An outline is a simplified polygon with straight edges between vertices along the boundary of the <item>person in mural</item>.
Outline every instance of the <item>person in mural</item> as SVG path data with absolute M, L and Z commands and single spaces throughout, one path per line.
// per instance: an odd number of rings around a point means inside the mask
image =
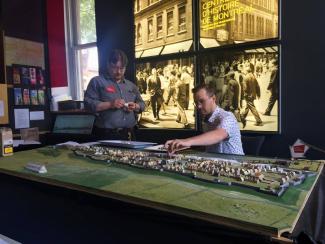
M 162 102 L 163 102 L 163 96 L 161 86 L 161 82 L 159 76 L 158 76 L 156 68 L 153 68 L 151 72 L 151 74 L 148 78 L 148 83 L 147 81 L 148 87 L 148 91 L 150 95 L 150 100 L 153 113 L 153 120 L 156 121 L 160 119 L 159 114 Z
M 218 106 L 216 102 L 217 100 L 214 89 L 205 84 L 200 84 L 193 89 L 194 99 L 197 108 L 203 117 L 204 118 L 203 125 L 203 129 L 204 133 L 200 135 L 183 139 L 168 140 L 164 145 L 170 154 L 175 152 L 175 151 L 193 146 L 206 146 L 206 151 L 212 152 L 244 155 L 243 151 L 240 132 L 237 121 L 233 114 L 224 110 Z
M 168 94 L 167 99 L 165 103 L 167 106 L 169 103 L 170 99 L 172 99 L 174 105 L 176 105 L 176 84 L 177 80 L 176 76 L 176 72 L 175 70 L 171 70 L 169 75 L 168 78 L 169 83 L 168 84 Z
M 240 89 L 239 84 L 235 79 L 235 71 L 231 71 L 226 74 L 225 79 L 226 88 L 225 93 L 221 102 L 221 107 L 227 111 L 229 111 L 233 113 L 238 121 L 240 121 L 239 96 Z
M 207 66 L 205 69 L 205 76 L 204 80 L 205 84 L 207 84 L 209 86 L 214 88 L 214 90 L 216 90 L 217 80 L 215 76 L 214 77 L 214 72 L 212 68 L 213 67 Z
M 246 106 L 242 114 L 241 115 L 241 120 L 245 128 L 246 124 L 246 118 L 248 114 L 250 110 L 254 116 L 256 121 L 255 126 L 263 126 L 263 123 L 255 106 L 254 102 L 256 98 L 260 98 L 261 93 L 260 92 L 260 87 L 254 75 L 254 66 L 251 62 L 246 64 L 247 73 L 244 78 L 243 83 L 243 90 L 244 98 L 246 102 Z
M 189 102 L 190 98 L 189 94 L 190 92 L 190 85 L 192 78 L 189 73 L 187 67 L 188 66 L 183 66 L 182 69 L 181 78 L 182 82 L 186 85 L 186 96 L 185 109 L 187 110 L 189 106 Z
M 92 78 L 89 83 L 85 93 L 84 100 L 86 109 L 97 114 L 94 131 L 95 135 L 100 139 L 108 139 L 125 140 L 134 139 L 133 129 L 137 122 L 136 115 L 144 110 L 145 106 L 144 102 L 136 85 L 124 77 L 125 72 L 128 61 L 127 57 L 123 51 L 116 49 L 111 51 L 108 57 L 107 67 L 107 71 L 105 74 Z
M 269 116 L 271 115 L 271 112 L 274 105 L 278 98 L 278 89 L 279 85 L 278 72 L 278 61 L 276 60 L 272 60 L 271 63 L 271 68 L 270 66 L 271 72 L 270 81 L 268 86 L 267 89 L 271 94 L 269 100 L 268 106 L 265 111 L 264 114 L 264 115 Z
M 164 102 L 165 94 L 167 92 L 168 88 L 168 78 L 164 75 L 167 73 L 162 71 L 164 70 L 162 68 L 158 68 L 157 73 L 161 83 L 161 92 L 162 94 L 160 104 L 161 104 L 161 108 L 163 111 L 163 115 L 167 114 L 166 113 L 166 106 Z
M 225 70 L 224 65 L 220 64 L 216 71 L 216 78 L 217 76 L 216 83 L 216 91 L 217 103 L 219 103 L 222 96 L 223 95 L 222 92 L 224 84 L 224 80 Z
M 147 89 L 147 85 L 146 81 L 143 76 L 143 73 L 140 71 L 138 71 L 136 75 L 136 84 L 139 90 L 140 94 L 145 94 Z
M 187 85 L 183 79 L 181 79 L 181 74 L 177 74 L 176 91 L 176 102 L 178 110 L 176 121 L 177 122 L 183 124 L 184 129 L 189 127 L 189 125 L 185 111 L 187 104 L 187 96 L 188 98 L 187 89 L 188 89 Z

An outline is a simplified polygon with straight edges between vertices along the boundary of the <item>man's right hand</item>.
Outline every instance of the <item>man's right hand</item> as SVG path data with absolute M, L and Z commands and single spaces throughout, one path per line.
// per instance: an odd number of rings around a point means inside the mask
M 164 145 L 164 146 L 167 150 L 169 154 L 173 154 L 177 151 L 191 147 L 191 145 L 189 141 L 185 139 L 176 139 L 172 140 L 168 140 Z
M 125 101 L 124 99 L 117 99 L 113 101 L 112 104 L 112 109 L 119 109 L 124 107 Z

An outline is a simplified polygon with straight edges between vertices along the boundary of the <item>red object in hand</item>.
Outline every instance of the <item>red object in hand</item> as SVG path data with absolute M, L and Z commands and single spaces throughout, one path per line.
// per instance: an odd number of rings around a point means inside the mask
M 114 86 L 107 86 L 106 89 L 107 92 L 110 93 L 115 93 L 116 91 Z

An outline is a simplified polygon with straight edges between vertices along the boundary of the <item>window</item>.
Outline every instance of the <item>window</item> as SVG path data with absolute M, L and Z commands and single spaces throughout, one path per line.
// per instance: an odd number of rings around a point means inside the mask
M 134 7 L 135 11 L 136 12 L 137 12 L 141 11 L 142 7 L 142 0 L 135 0 L 135 9 Z
M 179 27 L 178 31 L 181 32 L 186 31 L 186 11 L 185 6 L 181 6 L 180 8 L 179 6 Z
M 273 31 L 272 30 L 272 21 L 270 20 L 266 20 L 266 35 L 271 35 Z
M 254 33 L 254 15 L 250 14 L 247 14 L 246 16 L 247 20 L 246 25 L 246 33 L 249 35 L 253 35 Z
M 148 41 L 152 41 L 153 39 L 153 19 L 151 18 L 152 19 L 148 19 Z
M 136 32 L 136 42 L 137 44 L 141 44 L 142 42 L 142 27 L 140 23 L 137 25 Z
M 162 38 L 163 36 L 163 23 L 162 14 L 161 14 L 157 16 L 157 38 Z
M 148 0 L 148 6 L 149 6 L 153 4 L 159 0 Z
M 169 11 L 168 13 L 167 11 L 167 35 L 172 35 L 174 31 L 174 20 L 173 11 Z
M 134 24 L 136 29 L 139 22 L 142 26 L 142 41 L 140 44 L 135 31 L 135 55 L 137 59 L 142 58 L 175 53 L 182 52 L 187 52 L 194 49 L 193 40 L 192 15 L 192 1 L 179 0 L 167 1 L 152 1 L 153 5 L 147 6 L 150 1 L 142 0 L 143 9 L 139 12 L 134 12 Z
M 95 17 L 94 0 L 65 0 L 66 14 L 66 24 L 67 46 L 67 56 L 68 74 L 69 86 L 73 99 L 83 100 L 83 95 L 91 78 L 98 75 L 98 64 L 97 43 Z
M 264 34 L 264 18 L 262 17 L 257 17 L 257 34 L 261 36 L 265 35 Z

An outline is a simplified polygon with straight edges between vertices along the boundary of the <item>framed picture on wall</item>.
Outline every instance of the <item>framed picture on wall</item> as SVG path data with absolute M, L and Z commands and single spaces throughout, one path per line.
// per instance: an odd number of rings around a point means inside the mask
M 22 105 L 24 104 L 23 101 L 22 91 L 21 88 L 14 88 L 14 105 Z
M 279 0 L 257 1 L 247 1 L 245 0 L 227 1 L 199 0 L 199 4 L 200 22 L 200 41 L 201 47 L 206 48 L 219 47 L 219 46 L 251 42 L 255 41 L 278 38 L 279 36 Z
M 30 79 L 30 83 L 31 85 L 35 85 L 37 84 L 36 73 L 36 68 L 34 67 L 30 67 L 29 69 Z
M 135 37 L 135 58 L 142 58 L 190 51 L 193 50 L 193 40 L 192 5 L 192 1 L 177 0 L 171 1 L 147 1 L 137 0 L 135 2 L 134 15 Z
M 233 112 L 239 124 L 242 131 L 265 132 L 277 133 L 280 132 L 280 111 L 279 100 L 280 88 L 279 59 L 279 46 L 265 46 L 256 48 L 222 51 L 218 51 L 201 54 L 201 65 L 200 67 L 201 81 L 214 87 L 219 106 L 228 111 Z
M 14 91 L 14 105 L 35 106 L 42 106 L 46 105 L 46 86 L 44 78 L 43 71 L 41 67 L 26 65 L 16 64 L 12 64 L 12 73 L 11 80 L 13 81 Z
M 23 92 L 23 101 L 24 105 L 30 105 L 30 91 L 29 89 L 25 89 L 24 87 Z
M 45 105 L 45 91 L 42 89 L 38 89 L 37 91 L 39 104 L 41 105 Z
M 30 97 L 31 105 L 39 105 L 38 97 L 38 93 L 36 89 L 31 89 L 30 92 Z
M 195 82 L 194 67 L 194 59 L 190 57 L 191 58 L 185 58 L 169 59 L 157 61 L 144 62 L 136 64 L 136 82 L 142 97 L 146 105 L 146 109 L 139 117 L 139 124 L 140 128 L 162 129 L 185 129 L 187 130 L 196 129 L 195 112 L 193 100 L 193 96 L 191 90 L 194 86 Z
M 26 86 L 30 85 L 30 76 L 29 67 L 25 66 L 21 66 L 21 80 L 23 85 L 28 85 Z
M 43 73 L 42 68 L 41 69 L 40 67 L 36 69 L 36 79 L 38 84 L 40 85 L 44 85 L 44 77 Z
M 13 73 L 13 84 L 21 84 L 20 68 L 21 67 L 14 66 L 12 67 Z

